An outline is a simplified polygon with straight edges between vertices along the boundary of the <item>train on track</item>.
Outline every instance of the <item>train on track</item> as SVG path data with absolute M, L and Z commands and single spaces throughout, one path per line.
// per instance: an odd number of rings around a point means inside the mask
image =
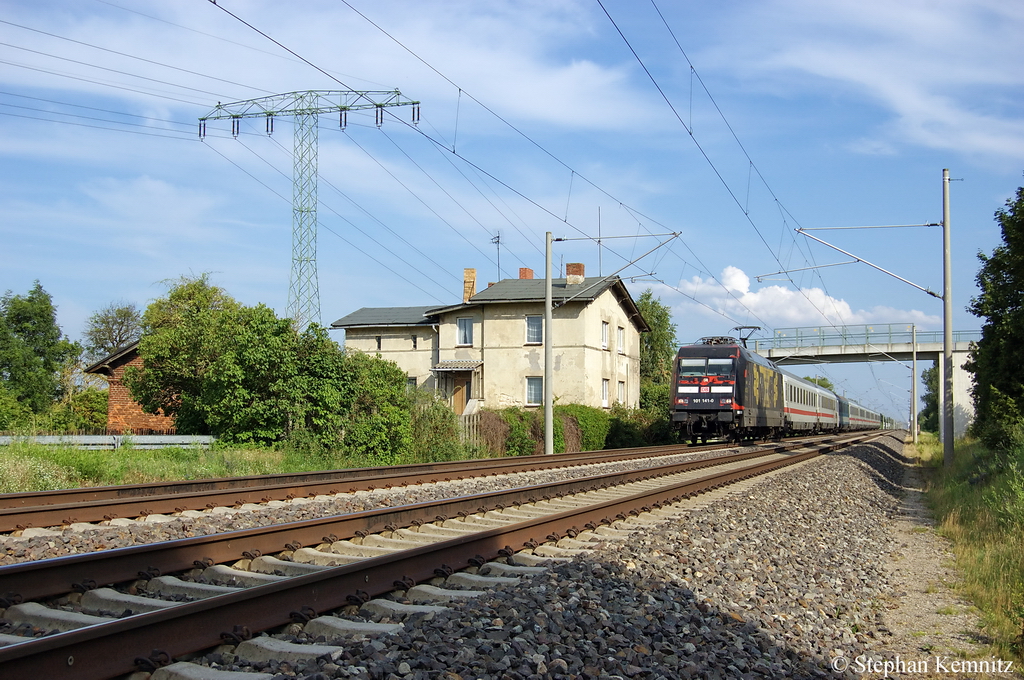
M 893 420 L 843 397 L 817 384 L 782 370 L 771 361 L 749 350 L 734 337 L 706 337 L 694 344 L 681 346 L 676 355 L 670 399 L 670 420 L 674 429 L 693 443 L 722 438 L 740 441 L 747 439 L 774 439 L 789 435 L 893 428 Z

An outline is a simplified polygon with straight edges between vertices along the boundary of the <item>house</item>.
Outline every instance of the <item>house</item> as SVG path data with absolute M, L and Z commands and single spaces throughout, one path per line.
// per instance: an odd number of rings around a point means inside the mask
M 534 278 L 532 269 L 522 268 L 518 279 L 501 280 L 476 293 L 476 271 L 465 269 L 463 303 L 447 306 L 362 308 L 332 323 L 330 328 L 345 329 L 345 346 L 393 361 L 406 372 L 409 385 L 437 390 L 448 396 L 455 413 L 473 412 L 477 407 L 502 408 L 512 406 L 539 407 L 543 403 L 543 324 L 545 280 Z M 639 402 L 639 367 L 640 333 L 650 330 L 619 277 L 585 277 L 583 264 L 568 264 L 566 278 L 552 280 L 553 395 L 557 401 L 608 408 L 616 402 L 635 408 Z
M 84 369 L 85 373 L 101 375 L 109 383 L 107 427 L 109 431 L 118 433 L 131 432 L 136 434 L 161 433 L 173 433 L 175 429 L 173 418 L 164 415 L 145 413 L 140 406 L 132 397 L 128 388 L 123 382 L 123 374 L 128 365 L 142 367 L 142 360 L 138 352 L 138 340 L 120 348 Z

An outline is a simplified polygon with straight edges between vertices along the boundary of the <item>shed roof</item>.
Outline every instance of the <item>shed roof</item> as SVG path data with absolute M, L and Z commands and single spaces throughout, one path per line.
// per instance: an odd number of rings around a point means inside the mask
M 106 356 L 100 359 L 91 365 L 83 369 L 84 373 L 90 374 L 111 375 L 112 369 L 122 364 L 131 361 L 137 353 L 139 342 L 140 341 L 136 340 L 114 350 Z

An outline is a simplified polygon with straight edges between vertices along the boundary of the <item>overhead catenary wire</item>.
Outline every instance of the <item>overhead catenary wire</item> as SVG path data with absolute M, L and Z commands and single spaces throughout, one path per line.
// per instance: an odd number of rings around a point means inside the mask
M 747 207 L 743 205 L 715 164 L 694 135 L 692 127 L 688 128 L 669 98 L 606 8 L 601 0 L 597 0 L 612 25 L 674 114 L 679 122 L 687 131 L 691 138 L 711 167 L 739 209 L 743 212 L 745 217 L 766 248 L 782 269 L 786 269 L 750 215 Z M 746 151 L 732 127 L 705 86 L 704 87 L 748 161 L 748 168 L 756 171 L 759 177 L 774 199 L 781 206 L 780 201 Z M 819 313 L 828 325 L 834 328 L 838 328 L 826 312 L 815 304 L 803 287 L 797 285 L 787 273 L 787 278 L 815 311 Z M 693 74 L 697 73 L 661 13 L 654 0 L 652 2 L 690 67 Z M 836 305 L 834 297 L 825 290 L 826 296 L 836 314 L 836 318 L 842 322 L 842 314 Z M 824 289 L 824 282 L 819 272 L 815 272 L 821 281 Z M 703 84 L 698 75 L 698 81 Z

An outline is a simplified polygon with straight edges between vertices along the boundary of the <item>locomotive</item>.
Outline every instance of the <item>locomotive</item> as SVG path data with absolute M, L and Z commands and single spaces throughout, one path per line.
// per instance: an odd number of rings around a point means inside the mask
M 771 361 L 749 350 L 734 337 L 705 337 L 695 344 L 683 346 L 678 350 L 673 371 L 673 392 L 670 397 L 670 419 L 673 427 L 693 443 L 714 438 L 726 438 L 738 441 L 750 438 L 771 439 L 798 433 L 808 434 L 882 428 L 891 425 L 887 418 L 814 383 L 782 370 Z

